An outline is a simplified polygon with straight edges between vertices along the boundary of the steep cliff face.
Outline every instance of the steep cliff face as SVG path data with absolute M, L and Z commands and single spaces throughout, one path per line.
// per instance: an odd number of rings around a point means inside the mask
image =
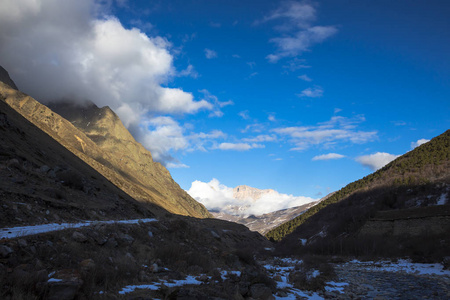
M 0 81 L 7 84 L 8 85 L 12 88 L 18 90 L 17 86 L 16 85 L 12 79 L 10 77 L 8 72 L 1 66 L 0 67 Z
M 263 190 L 244 185 L 236 186 L 233 190 L 233 198 L 241 200 L 247 199 L 256 200 L 260 199 L 263 195 L 272 194 L 277 193 L 273 190 L 271 189 L 265 189 Z
M 125 127 L 118 116 L 108 107 L 99 108 L 94 104 L 81 105 L 68 102 L 59 102 L 61 103 L 50 104 L 49 107 L 64 118 L 70 121 L 75 127 L 81 131 L 103 151 L 115 159 L 111 163 L 113 168 L 123 175 L 131 179 L 136 184 L 142 188 L 156 199 L 161 199 L 158 203 L 171 212 L 186 215 L 197 217 L 211 217 L 205 207 L 196 201 L 183 190 L 179 186 L 172 178 L 168 170 L 158 162 L 154 162 L 150 152 L 137 142 Z
M 173 181 L 168 171 L 158 163 L 153 162 L 151 155 L 143 146 L 136 142 L 131 135 L 125 128 L 118 117 L 108 108 L 97 108 L 90 111 L 91 127 L 90 121 L 83 123 L 88 130 L 84 132 L 82 126 L 78 129 L 70 122 L 29 96 L 14 89 L 0 81 L 0 98 L 32 123 L 49 135 L 104 176 L 115 185 L 137 200 L 156 204 L 173 213 L 203 218 L 211 216 L 204 207 L 193 199 Z

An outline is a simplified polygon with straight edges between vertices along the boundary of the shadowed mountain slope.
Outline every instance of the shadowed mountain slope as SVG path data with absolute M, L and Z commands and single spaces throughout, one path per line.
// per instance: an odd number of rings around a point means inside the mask
M 0 212 L 0 227 L 22 225 L 39 224 L 49 222 L 75 222 L 79 220 L 100 220 L 149 217 L 164 214 L 165 210 L 154 204 L 139 202 L 132 198 L 114 185 L 102 175 L 43 131 L 30 122 L 7 104 L 3 92 L 8 91 L 12 93 L 18 92 L 11 89 L 6 85 L 0 82 L 0 134 L 1 138 L 0 149 L 0 204 L 2 208 Z
M 87 163 L 115 185 L 132 197 L 137 200 L 156 204 L 173 213 L 198 217 L 207 217 L 211 216 L 204 207 L 193 199 L 173 181 L 168 171 L 161 165 L 153 161 L 150 153 L 143 146 L 136 142 L 122 124 L 119 118 L 108 108 L 93 108 L 93 114 L 101 113 L 101 117 L 95 119 L 92 125 L 94 129 L 85 133 L 76 128 L 73 124 L 27 95 L 11 88 L 4 83 L 0 83 L 0 98 L 15 110 L 66 148 Z
M 329 198 L 315 206 L 300 216 L 275 228 L 265 235 L 267 237 L 279 241 L 286 237 L 294 239 L 302 233 L 306 236 L 320 233 L 322 228 L 326 227 L 338 234 L 355 232 L 372 216 L 378 211 L 393 209 L 404 209 L 418 206 L 431 204 L 444 194 L 450 181 L 450 129 L 446 132 L 400 157 L 390 163 L 378 171 L 348 185 L 338 191 Z M 417 200 L 418 194 L 429 200 L 422 201 Z M 293 237 L 288 236 L 291 232 Z M 338 227 L 337 222 L 341 223 Z

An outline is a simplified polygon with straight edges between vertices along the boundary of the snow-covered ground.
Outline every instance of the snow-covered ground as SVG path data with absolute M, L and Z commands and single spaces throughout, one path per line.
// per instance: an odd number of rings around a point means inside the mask
M 49 232 L 61 230 L 71 228 L 78 228 L 92 225 L 103 224 L 115 224 L 113 223 L 122 224 L 136 224 L 140 222 L 140 221 L 145 223 L 158 221 L 152 218 L 148 218 L 146 219 L 120 220 L 100 221 L 85 221 L 77 223 L 55 223 L 38 225 L 30 226 L 24 226 L 8 228 L 4 228 L 0 229 L 0 239 L 7 238 L 13 238 L 31 235 Z
M 138 289 L 158 290 L 163 285 L 167 287 L 173 287 L 187 285 L 199 285 L 204 282 L 202 282 L 198 280 L 193 276 L 188 275 L 185 280 L 175 280 L 170 282 L 165 280 L 161 280 L 158 282 L 154 282 L 149 284 L 139 285 L 130 285 L 123 288 L 123 289 L 118 293 L 122 295 L 130 293 Z
M 410 260 L 401 259 L 396 262 L 386 261 L 380 261 L 376 262 L 370 261 L 362 262 L 358 260 L 352 260 L 346 264 L 358 264 L 365 267 L 365 269 L 375 271 L 397 272 L 401 272 L 420 275 L 439 275 L 450 276 L 450 270 L 444 270 L 443 264 L 436 263 L 432 264 L 418 263 L 412 263 Z

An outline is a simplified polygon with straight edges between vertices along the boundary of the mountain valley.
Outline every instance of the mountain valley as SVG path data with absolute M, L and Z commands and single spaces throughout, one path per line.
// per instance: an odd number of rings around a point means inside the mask
M 55 102 L 46 106 L 18 90 L 7 71 L 0 67 L 0 238 L 0 299 L 307 299 L 322 299 L 377 298 L 400 299 L 404 297 L 450 298 L 449 246 L 450 218 L 450 130 L 398 158 L 378 171 L 314 202 L 261 215 L 242 216 L 208 211 L 175 182 L 166 168 L 153 160 L 151 153 L 135 140 L 119 118 L 109 107 L 98 107 L 93 103 Z M 244 203 L 251 203 L 276 194 L 275 190 L 262 190 L 242 185 L 233 189 L 233 197 Z

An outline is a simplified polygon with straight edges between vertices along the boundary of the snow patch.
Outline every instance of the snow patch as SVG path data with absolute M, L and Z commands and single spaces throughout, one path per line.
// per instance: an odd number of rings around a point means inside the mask
M 437 205 L 445 205 L 447 202 L 447 193 L 443 193 L 443 195 L 442 193 L 436 204 Z
M 0 232 L 0 239 L 6 238 L 7 239 L 38 234 L 62 230 L 70 228 L 77 228 L 94 225 L 101 224 L 137 224 L 140 222 L 148 223 L 158 221 L 153 218 L 148 218 L 146 219 L 120 220 L 100 221 L 85 221 L 78 223 L 55 223 L 38 225 L 30 226 L 25 226 L 9 228 L 2 228 Z
M 409 260 L 402 259 L 397 262 L 384 261 L 374 262 L 373 261 L 363 262 L 357 260 L 353 260 L 347 263 L 359 264 L 364 265 L 369 270 L 379 271 L 394 272 L 400 272 L 412 274 L 425 275 L 435 275 L 450 276 L 450 270 L 444 270 L 443 264 L 436 263 L 432 264 L 418 263 L 413 263 Z
M 350 285 L 347 283 L 342 282 L 338 282 L 330 281 L 331 282 L 326 282 L 327 286 L 325 286 L 325 290 L 329 292 L 333 292 L 336 291 L 342 294 L 344 293 L 344 287 Z
M 177 287 L 185 285 L 198 285 L 202 284 L 202 282 L 197 280 L 194 276 L 189 275 L 183 280 L 174 280 L 173 282 L 169 282 L 165 280 L 161 280 L 160 282 L 156 283 L 147 284 L 141 285 L 131 285 L 124 287 L 120 292 L 119 290 L 119 294 L 123 295 L 126 294 L 133 292 L 137 289 L 141 289 L 158 290 L 161 286 L 163 284 L 168 287 L 172 288 L 173 287 Z

